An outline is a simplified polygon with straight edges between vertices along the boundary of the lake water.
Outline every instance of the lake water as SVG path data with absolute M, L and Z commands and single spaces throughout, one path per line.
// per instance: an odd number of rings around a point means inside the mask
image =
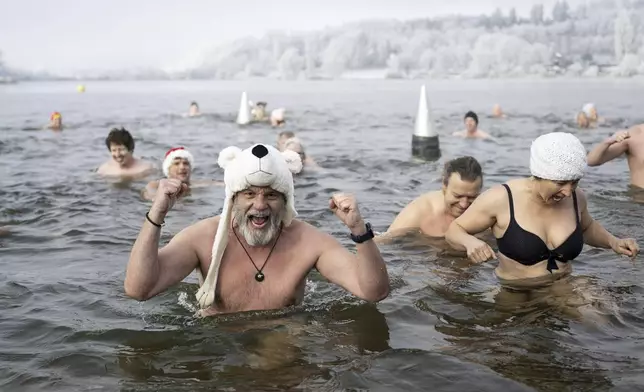
M 644 388 L 644 310 L 644 268 L 640 262 L 586 247 L 574 265 L 574 281 L 585 281 L 582 291 L 594 293 L 591 303 L 560 305 L 579 293 L 517 296 L 500 290 L 493 273 L 494 263 L 472 266 L 462 258 L 442 254 L 417 237 L 381 246 L 393 282 L 390 297 L 376 305 L 363 303 L 311 272 L 303 306 L 274 312 L 256 312 L 201 319 L 193 317 L 197 287 L 194 273 L 178 286 L 143 304 L 124 296 L 123 279 L 129 252 L 149 206 L 139 195 L 146 182 L 114 183 L 96 177 L 95 168 L 110 157 L 103 141 L 112 127 L 125 126 L 136 138 L 135 155 L 160 164 L 166 149 L 182 144 L 193 152 L 197 164 L 192 178 L 222 179 L 223 171 L 216 165 L 217 153 L 229 144 L 245 148 L 256 142 L 275 143 L 277 131 L 263 124 L 240 129 L 234 122 L 242 90 L 248 91 L 249 99 L 288 108 L 287 130 L 296 131 L 323 170 L 296 177 L 296 204 L 300 218 L 332 234 L 350 248 L 347 231 L 328 209 L 328 197 L 337 190 L 355 193 L 364 216 L 379 231 L 384 231 L 404 205 L 421 193 L 439 188 L 443 161 L 462 155 L 474 155 L 484 167 L 485 187 L 527 174 L 530 141 L 542 133 L 558 130 L 576 133 L 588 148 L 618 128 L 642 122 L 642 81 L 580 80 L 522 81 L 430 81 L 426 88 L 441 137 L 442 159 L 427 164 L 410 159 L 410 145 L 420 81 L 268 82 L 91 82 L 83 95 L 76 92 L 75 83 L 29 83 L 0 86 L 0 390 L 241 391 L 313 390 L 318 391 L 526 391 L 601 390 L 632 391 Z M 591 170 L 580 186 L 588 193 L 590 213 L 617 236 L 632 236 L 644 244 L 642 199 L 628 190 L 628 169 L 623 158 Z M 221 211 L 223 188 L 198 189 L 169 213 L 162 235 L 163 244 L 185 226 Z M 455 140 L 448 135 L 462 127 L 462 115 L 469 109 L 479 112 L 480 127 L 497 137 L 498 142 Z M 594 102 L 609 125 L 593 130 L 577 131 L 573 118 L 584 102 Z M 59 133 L 42 129 L 53 110 L 62 112 L 66 129 Z M 196 119 L 183 117 L 191 100 L 197 100 L 204 115 Z M 510 117 L 496 121 L 487 116 L 498 101 Z

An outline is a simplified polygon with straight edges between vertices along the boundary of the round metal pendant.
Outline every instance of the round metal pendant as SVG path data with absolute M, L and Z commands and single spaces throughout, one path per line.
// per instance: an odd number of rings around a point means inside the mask
M 255 276 L 256 281 L 258 282 L 262 282 L 264 279 L 265 278 L 263 273 L 261 272 L 257 272 L 257 274 Z

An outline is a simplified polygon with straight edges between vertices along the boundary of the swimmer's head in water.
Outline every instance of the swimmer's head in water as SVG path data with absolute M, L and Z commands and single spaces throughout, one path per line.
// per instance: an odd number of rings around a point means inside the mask
M 263 109 L 267 106 L 267 103 L 265 102 L 259 101 L 261 102 L 257 102 L 256 106 Z
M 590 124 L 590 122 L 586 114 L 582 111 L 577 114 L 576 119 L 577 125 L 581 128 L 588 128 Z
M 499 104 L 495 104 L 493 107 L 492 113 L 494 117 L 501 117 L 503 116 L 503 112 Z
M 472 111 L 470 111 L 465 114 L 464 119 L 464 123 L 468 132 L 473 132 L 477 129 L 479 121 L 478 118 L 477 114 Z
M 595 105 L 592 103 L 588 103 L 583 106 L 582 111 L 585 114 L 589 121 L 593 122 L 597 121 L 598 117 L 597 111 Z
M 135 144 L 134 140 L 130 133 L 124 128 L 116 129 L 118 128 L 113 128 L 110 132 L 105 140 L 106 145 L 114 161 L 118 163 L 121 167 L 125 167 L 131 162 Z
M 196 101 L 192 101 L 189 108 L 189 113 L 190 115 L 194 115 L 199 114 L 199 106 Z
M 279 109 L 274 109 L 271 113 L 270 120 L 272 125 L 275 126 L 279 126 L 284 124 L 285 122 L 285 109 L 283 108 L 277 108 Z
M 448 161 L 444 166 L 442 191 L 444 195 L 446 211 L 454 217 L 460 216 L 473 202 L 479 195 L 481 191 L 483 183 L 483 179 L 482 168 L 476 159 L 469 156 L 465 156 Z
M 285 143 L 287 140 L 295 137 L 294 133 L 290 131 L 284 131 L 279 133 L 277 142 L 277 146 L 279 151 L 283 151 L 285 146 Z
M 58 128 L 62 127 L 62 115 L 58 112 L 53 112 L 50 117 L 50 127 L 53 128 Z
M 570 133 L 558 132 L 552 132 L 539 137 L 532 142 L 530 157 L 530 170 L 535 183 L 534 191 L 547 203 L 556 203 L 571 195 L 576 188 L 578 183 L 584 175 L 587 167 L 586 150 L 580 140 Z
M 178 179 L 185 183 L 189 183 L 192 171 L 194 168 L 194 159 L 191 153 L 183 147 L 176 147 L 167 151 L 163 163 L 163 172 L 166 177 L 174 179 Z

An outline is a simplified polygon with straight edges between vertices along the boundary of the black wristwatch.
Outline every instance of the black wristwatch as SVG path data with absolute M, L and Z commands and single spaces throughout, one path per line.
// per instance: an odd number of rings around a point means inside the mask
M 374 238 L 374 233 L 373 233 L 371 224 L 368 221 L 365 225 L 366 229 L 366 233 L 357 236 L 352 233 L 351 232 L 350 237 L 355 243 L 359 244 L 367 241 L 373 238 Z

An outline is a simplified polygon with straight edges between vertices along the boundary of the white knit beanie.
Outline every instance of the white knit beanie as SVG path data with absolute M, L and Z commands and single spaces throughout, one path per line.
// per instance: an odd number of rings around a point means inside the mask
M 553 132 L 540 136 L 532 142 L 530 160 L 530 170 L 532 175 L 540 178 L 555 181 L 568 181 L 579 180 L 584 176 L 587 166 L 586 150 L 580 140 L 575 136 L 570 133 L 560 132 Z

